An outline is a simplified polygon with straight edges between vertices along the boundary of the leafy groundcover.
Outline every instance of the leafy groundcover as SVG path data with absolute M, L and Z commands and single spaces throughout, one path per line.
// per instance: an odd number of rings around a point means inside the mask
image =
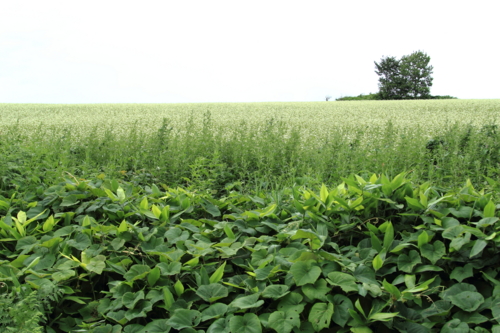
M 71 179 L 50 188 L 21 196 L 0 196 L 0 330 L 18 332 L 53 332 L 140 333 L 181 332 L 185 333 L 336 332 L 500 332 L 499 219 L 494 194 L 475 190 L 469 181 L 460 191 L 444 192 L 428 184 L 414 185 L 401 174 L 391 180 L 376 174 L 367 179 L 352 175 L 336 187 L 312 189 L 297 187 L 266 194 L 246 195 L 233 191 L 218 200 L 206 193 L 195 193 L 180 189 L 136 186 L 125 182 L 104 179 L 84 180 Z

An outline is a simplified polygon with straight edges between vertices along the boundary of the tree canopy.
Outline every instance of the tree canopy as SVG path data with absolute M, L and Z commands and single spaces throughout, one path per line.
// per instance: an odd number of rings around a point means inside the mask
M 379 99 L 426 99 L 431 98 L 430 91 L 433 79 L 431 75 L 433 72 L 433 66 L 429 65 L 430 57 L 425 53 L 421 51 L 416 51 L 409 55 L 404 56 L 400 59 L 393 57 L 383 57 L 379 63 L 375 62 L 375 71 L 379 77 Z

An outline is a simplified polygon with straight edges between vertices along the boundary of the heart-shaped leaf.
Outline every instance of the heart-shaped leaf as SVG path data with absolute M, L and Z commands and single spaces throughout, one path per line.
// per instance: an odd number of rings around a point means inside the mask
M 168 319 L 167 324 L 173 328 L 179 330 L 196 326 L 200 323 L 201 319 L 201 313 L 195 310 L 182 309 L 178 309 L 174 311 L 172 316 Z
M 217 318 L 224 315 L 229 307 L 225 304 L 221 303 L 215 303 L 210 306 L 206 309 L 202 311 L 201 316 L 202 316 L 201 320 L 202 322 L 210 319 Z
M 446 254 L 446 251 L 444 243 L 440 241 L 435 241 L 433 244 L 427 243 L 421 246 L 421 252 L 422 256 L 430 260 L 433 265 Z
M 291 266 L 290 271 L 295 281 L 297 286 L 301 286 L 310 283 L 314 283 L 318 278 L 321 274 L 321 268 L 317 266 L 315 260 L 308 260 L 306 261 L 300 261 L 295 263 Z
M 442 328 L 441 331 L 443 333 L 468 333 L 469 331 L 469 327 L 466 323 L 462 322 L 458 319 L 453 319 L 445 324 Z
M 300 327 L 300 321 L 299 314 L 293 311 L 286 312 L 280 311 L 275 311 L 269 316 L 268 321 L 268 326 L 275 330 L 279 333 L 287 333 L 291 332 L 294 327 Z
M 335 271 L 337 272 L 332 272 L 328 274 L 328 278 L 329 278 L 331 284 L 338 286 L 340 286 L 343 291 L 345 292 L 354 291 L 358 291 L 358 287 L 356 283 L 356 278 L 353 276 L 346 273 Z
M 465 291 L 454 295 L 449 295 L 449 299 L 452 303 L 460 308 L 465 311 L 470 312 L 475 311 L 484 301 L 484 297 L 478 292 Z
M 208 302 L 213 302 L 217 300 L 228 296 L 228 288 L 220 284 L 216 283 L 213 284 L 203 285 L 199 287 L 196 293 L 199 296 L 204 300 Z
M 253 313 L 248 313 L 243 316 L 235 316 L 231 318 L 229 322 L 230 332 L 245 333 L 261 333 L 262 331 L 261 323 L 258 316 Z
M 274 285 L 270 285 L 265 288 L 262 293 L 262 297 L 267 298 L 278 299 L 288 294 L 289 292 L 289 287 L 285 285 L 276 284 Z
M 399 255 L 398 260 L 398 268 L 403 271 L 409 273 L 411 273 L 414 266 L 420 263 L 421 263 L 421 259 L 417 251 L 413 250 L 410 250 L 409 255 L 403 254 Z
M 309 299 L 313 300 L 317 299 L 322 301 L 326 301 L 326 294 L 331 291 L 331 287 L 328 286 L 326 280 L 324 279 L 319 279 L 313 284 L 309 284 L 302 286 L 302 291 Z
M 314 329 L 318 332 L 324 328 L 329 328 L 330 324 L 334 310 L 334 305 L 331 303 L 315 303 L 312 307 L 309 314 L 308 321 L 312 324 Z
M 260 295 L 258 294 L 252 294 L 252 295 L 240 297 L 236 299 L 232 302 L 230 304 L 231 307 L 235 307 L 241 309 L 255 308 L 260 306 L 265 302 L 262 300 L 258 300 Z
M 473 276 L 473 267 L 471 263 L 467 264 L 463 267 L 455 267 L 455 269 L 451 272 L 450 277 L 451 279 L 455 279 L 459 282 L 461 282 L 465 279 Z

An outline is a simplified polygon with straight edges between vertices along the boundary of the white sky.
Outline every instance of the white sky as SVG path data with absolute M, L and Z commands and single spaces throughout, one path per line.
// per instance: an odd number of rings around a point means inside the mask
M 266 0 L 198 1 L 178 0 L 150 1 L 0 0 L 0 103 L 157 103 L 214 102 L 303 101 L 322 101 L 326 95 L 337 97 L 378 91 L 378 77 L 374 72 L 374 61 L 379 61 L 382 56 L 402 56 L 421 49 L 428 54 L 434 67 L 432 95 L 454 95 L 460 98 L 500 98 L 500 71 L 499 20 L 500 4 L 498 0 L 454 1 L 429 0 L 409 1 L 280 1 Z

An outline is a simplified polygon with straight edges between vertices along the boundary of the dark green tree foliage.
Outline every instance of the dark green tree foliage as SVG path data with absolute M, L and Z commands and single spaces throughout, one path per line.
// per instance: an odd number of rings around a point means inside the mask
M 386 57 L 381 59 L 380 63 L 375 62 L 376 72 L 379 76 L 379 95 L 381 99 L 403 99 L 404 93 L 405 83 L 401 74 L 400 69 L 400 61 L 394 57 Z
M 425 99 L 430 97 L 430 88 L 432 85 L 433 78 L 430 76 L 433 72 L 433 66 L 429 66 L 430 56 L 420 51 L 402 57 L 400 65 L 400 71 L 406 86 L 405 88 L 406 98 L 415 99 Z
M 418 51 L 408 55 L 404 56 L 399 60 L 394 57 L 385 57 L 381 59 L 380 63 L 375 62 L 375 71 L 379 76 L 379 95 L 381 99 L 426 99 L 431 98 L 430 89 L 433 80 L 432 75 L 433 71 L 433 67 L 429 65 L 430 57 L 422 51 Z

